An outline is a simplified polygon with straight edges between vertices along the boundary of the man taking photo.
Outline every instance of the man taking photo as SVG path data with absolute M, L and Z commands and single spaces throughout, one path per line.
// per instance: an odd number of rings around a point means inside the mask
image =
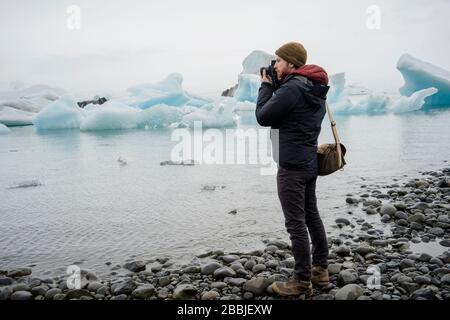
M 307 53 L 303 45 L 297 42 L 289 42 L 279 48 L 276 52 L 276 62 L 274 66 L 278 85 L 266 73 L 266 69 L 262 71 L 262 83 L 260 88 L 255 112 L 258 123 L 262 126 L 271 126 L 271 139 L 273 140 L 273 132 L 277 131 L 278 141 L 275 159 L 278 167 L 277 176 L 277 183 L 278 195 L 285 218 L 285 224 L 292 243 L 292 250 L 295 261 L 294 276 L 286 282 L 279 281 L 272 284 L 273 291 L 282 296 L 296 296 L 303 295 L 310 296 L 312 292 L 312 285 L 323 286 L 327 285 L 329 281 L 328 268 L 328 247 L 325 230 L 317 207 L 316 190 L 316 182 L 318 174 L 317 155 L 318 136 L 321 130 L 321 124 L 326 112 L 325 100 L 328 89 L 328 76 L 325 70 L 319 66 L 311 64 L 306 66 Z M 312 251 L 310 249 L 309 235 L 312 243 Z

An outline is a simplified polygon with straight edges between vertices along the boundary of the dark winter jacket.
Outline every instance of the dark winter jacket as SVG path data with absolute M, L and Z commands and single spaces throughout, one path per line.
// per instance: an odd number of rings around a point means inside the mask
M 280 166 L 287 169 L 307 171 L 317 171 L 317 147 L 322 121 L 326 112 L 325 102 L 328 89 L 328 76 L 324 69 L 315 65 L 305 65 L 284 77 L 279 87 L 275 89 L 269 83 L 262 83 L 259 92 L 255 114 L 258 122 L 262 126 L 270 126 L 274 160 Z M 278 136 L 279 149 L 275 143 Z

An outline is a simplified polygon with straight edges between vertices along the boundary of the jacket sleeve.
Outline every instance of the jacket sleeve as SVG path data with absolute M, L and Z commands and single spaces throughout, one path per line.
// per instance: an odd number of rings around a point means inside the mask
M 261 126 L 271 126 L 276 124 L 286 116 L 294 107 L 298 97 L 292 89 L 285 85 L 278 88 L 275 92 L 270 84 L 263 82 L 259 90 L 255 114 L 257 121 Z

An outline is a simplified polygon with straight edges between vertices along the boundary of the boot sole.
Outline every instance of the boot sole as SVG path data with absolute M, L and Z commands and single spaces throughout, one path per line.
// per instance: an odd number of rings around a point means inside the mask
M 306 298 L 311 297 L 313 293 L 313 289 L 311 288 L 304 292 L 296 294 L 287 294 L 283 292 L 279 291 L 278 290 L 276 286 L 273 286 L 272 289 L 273 292 L 280 296 L 287 297 L 293 297 L 298 296 L 305 295 Z
M 321 282 L 312 282 L 313 286 L 322 287 L 324 287 L 328 285 L 329 283 L 329 281 L 325 281 Z

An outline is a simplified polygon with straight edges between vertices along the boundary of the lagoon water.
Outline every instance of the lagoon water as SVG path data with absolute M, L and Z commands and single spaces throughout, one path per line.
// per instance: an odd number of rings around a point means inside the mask
M 177 142 L 171 140 L 171 130 L 125 130 L 82 132 L 75 130 L 45 131 L 37 132 L 33 126 L 11 128 L 11 133 L 0 136 L 0 269 L 33 265 L 34 275 L 54 275 L 64 273 L 68 266 L 75 263 L 101 274 L 110 270 L 104 263 L 121 264 L 129 258 L 147 259 L 165 256 L 182 261 L 209 250 L 244 251 L 262 248 L 264 239 L 281 238 L 288 241 L 281 209 L 277 196 L 275 175 L 260 175 L 260 165 L 246 164 L 175 166 L 161 166 L 160 162 L 170 160 L 171 150 Z M 382 185 L 403 182 L 420 175 L 419 171 L 437 170 L 449 166 L 450 154 L 450 110 L 443 109 L 432 111 L 419 111 L 401 115 L 359 116 L 341 116 L 336 119 L 341 140 L 347 146 L 346 168 L 330 176 L 318 178 L 317 191 L 319 208 L 330 235 L 352 231 L 335 229 L 334 221 L 338 216 L 353 219 L 362 217 L 382 228 L 378 216 L 367 216 L 360 208 L 352 209 L 345 202 L 347 193 L 356 196 L 364 192 L 362 185 Z M 253 112 L 242 112 L 238 128 L 257 127 Z M 319 143 L 333 142 L 328 118 L 324 118 Z M 214 191 L 204 186 L 219 186 Z M 237 214 L 228 214 L 236 208 Z M 119 162 L 120 157 L 126 164 Z

